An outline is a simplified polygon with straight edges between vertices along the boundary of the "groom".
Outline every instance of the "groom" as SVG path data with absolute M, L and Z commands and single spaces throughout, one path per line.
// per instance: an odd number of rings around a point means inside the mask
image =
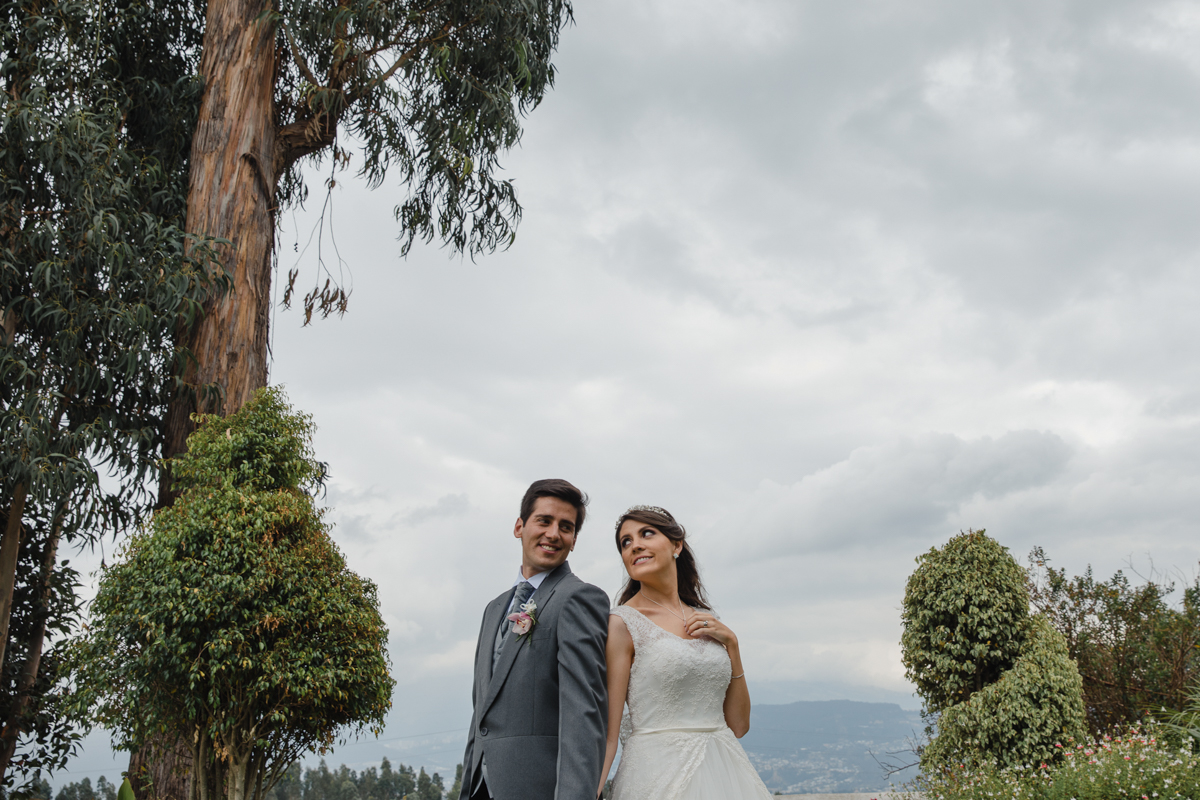
M 513 534 L 521 541 L 522 559 L 516 582 L 486 606 L 477 646 L 472 697 L 474 708 L 464 759 L 461 800 L 594 800 L 605 755 L 607 714 L 605 660 L 609 598 L 602 590 L 575 577 L 566 561 L 585 518 L 587 496 L 566 480 L 549 479 L 533 482 L 523 498 Z M 507 617 L 524 610 L 531 620 L 508 621 Z

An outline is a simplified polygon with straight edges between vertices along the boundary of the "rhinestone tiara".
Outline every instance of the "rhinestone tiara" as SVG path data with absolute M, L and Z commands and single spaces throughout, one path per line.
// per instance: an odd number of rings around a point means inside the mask
M 652 505 L 639 505 L 630 506 L 618 519 L 615 528 L 619 531 L 622 519 L 630 513 L 637 511 L 649 511 L 663 516 L 673 521 L 673 516 L 665 509 L 661 507 Z

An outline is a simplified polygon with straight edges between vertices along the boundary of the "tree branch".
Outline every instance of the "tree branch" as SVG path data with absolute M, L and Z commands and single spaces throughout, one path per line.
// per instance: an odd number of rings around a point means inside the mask
M 294 62 L 304 78 L 315 87 L 321 85 L 317 80 L 311 70 L 308 66 L 294 40 L 286 23 L 281 20 L 280 25 L 284 33 L 290 49 Z

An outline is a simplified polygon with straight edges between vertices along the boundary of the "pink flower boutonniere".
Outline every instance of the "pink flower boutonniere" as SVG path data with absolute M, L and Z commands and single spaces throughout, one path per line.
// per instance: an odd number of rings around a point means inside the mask
M 520 606 L 518 611 L 508 615 L 507 620 L 513 621 L 512 631 L 518 635 L 518 638 L 529 634 L 533 627 L 537 624 L 537 620 L 534 615 L 537 607 L 535 602 L 532 599 Z

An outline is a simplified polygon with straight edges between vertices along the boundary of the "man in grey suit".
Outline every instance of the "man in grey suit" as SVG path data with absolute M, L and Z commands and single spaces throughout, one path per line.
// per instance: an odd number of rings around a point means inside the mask
M 513 533 L 523 547 L 520 573 L 513 585 L 489 603 L 485 609 L 476 651 L 472 698 L 474 709 L 465 753 L 461 800 L 594 800 L 605 755 L 607 717 L 605 651 L 610 600 L 602 590 L 575 577 L 566 561 L 585 518 L 587 497 L 564 479 L 535 481 L 526 492 Z M 507 617 L 524 609 L 534 621 L 509 621 Z

